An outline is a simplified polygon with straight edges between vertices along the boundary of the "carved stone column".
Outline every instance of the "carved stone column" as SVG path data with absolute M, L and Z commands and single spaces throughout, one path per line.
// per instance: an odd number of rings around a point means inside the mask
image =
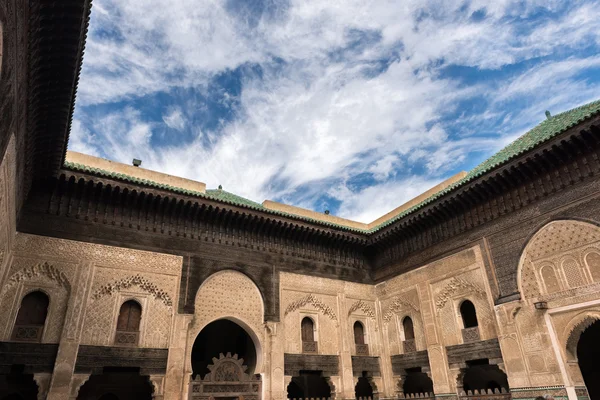
M 76 400 L 80 390 L 83 385 L 87 382 L 90 377 L 90 374 L 73 374 L 70 385 L 69 393 L 68 398 L 71 400 Z
M 164 386 L 165 376 L 161 374 L 162 375 L 151 375 L 149 376 L 149 380 L 152 385 L 154 390 L 153 391 L 152 398 L 155 400 L 163 400 L 164 398 Z
M 443 344 L 440 340 L 436 320 L 436 308 L 434 300 L 430 297 L 430 292 L 427 282 L 419 283 L 419 295 L 421 307 L 421 313 L 430 365 L 430 376 L 433 382 L 434 390 L 435 394 L 451 394 L 455 393 L 455 386 L 449 376 L 447 355 Z
M 381 304 L 379 300 L 376 301 L 376 320 L 379 327 L 378 332 L 380 345 L 380 362 L 382 381 L 381 385 L 379 389 L 381 392 L 378 394 L 382 397 L 389 398 L 394 397 L 396 390 L 391 361 L 391 352 L 387 338 L 388 330 L 387 323 L 382 320 L 383 313 L 381 309 Z
M 350 335 L 351 328 L 349 324 L 345 306 L 346 300 L 344 293 L 338 295 L 339 323 L 337 329 L 339 333 L 340 369 L 341 388 L 337 385 L 337 390 L 341 392 L 342 399 L 355 399 L 355 394 L 353 380 L 352 362 L 351 353 L 354 344 L 353 335 Z
M 49 388 L 52 375 L 51 373 L 35 373 L 33 377 L 38 387 L 38 391 L 37 400 L 45 400 L 48 393 Z
M 188 390 L 189 382 L 192 371 L 185 371 L 189 363 L 186 359 L 186 350 L 189 326 L 193 316 L 186 314 L 176 314 L 173 320 L 173 326 L 170 339 L 169 348 L 169 355 L 167 363 L 167 370 L 164 381 L 162 394 L 165 400 L 173 400 L 188 399 L 184 395 Z
M 87 263 L 79 266 L 77 274 L 71 287 L 65 322 L 54 367 L 47 400 L 63 400 L 69 397 L 74 374 L 75 365 L 77 357 L 83 322 L 86 312 L 85 307 L 87 297 L 93 276 L 92 272 L 93 268 L 92 264 Z
M 291 381 L 291 376 L 288 377 L 284 375 L 284 341 L 285 339 L 282 328 L 281 323 L 273 322 L 265 322 L 266 334 L 265 336 L 269 344 L 269 347 L 267 356 L 269 360 L 269 369 L 265 369 L 265 374 L 270 376 L 269 387 L 264 390 L 265 394 L 264 400 L 285 400 L 287 397 L 287 387 Z

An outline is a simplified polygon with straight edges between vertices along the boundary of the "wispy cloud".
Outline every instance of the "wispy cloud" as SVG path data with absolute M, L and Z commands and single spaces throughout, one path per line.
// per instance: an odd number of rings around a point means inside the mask
M 598 56 L 600 9 L 591 1 L 523 0 L 430 1 L 298 0 L 262 0 L 254 3 L 241 0 L 182 0 L 165 7 L 158 1 L 95 0 L 70 148 L 127 162 L 133 157 L 142 158 L 146 167 L 218 185 L 258 201 L 269 198 L 314 208 L 328 207 L 335 213 L 369 222 L 461 169 L 468 169 L 542 118 L 545 108 L 555 113 L 596 97 L 600 81 Z

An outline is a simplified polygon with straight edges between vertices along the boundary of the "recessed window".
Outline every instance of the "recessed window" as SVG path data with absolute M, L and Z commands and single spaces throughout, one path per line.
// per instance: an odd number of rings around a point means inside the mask
M 460 312 L 462 317 L 464 328 L 470 328 L 477 327 L 478 324 L 475 307 L 471 301 L 465 299 L 462 303 L 460 307 Z
M 18 312 L 13 331 L 12 339 L 17 341 L 40 342 L 42 337 L 49 303 L 49 299 L 47 295 L 40 291 L 35 291 L 25 296 L 22 301 Z
M 115 338 L 115 344 L 125 346 L 137 346 L 139 339 L 139 332 L 141 319 L 142 309 L 140 304 L 132 299 L 122 304 L 119 314 Z

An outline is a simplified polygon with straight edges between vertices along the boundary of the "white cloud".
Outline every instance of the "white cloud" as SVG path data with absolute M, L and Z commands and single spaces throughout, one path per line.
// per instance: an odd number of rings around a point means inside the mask
M 597 96 L 599 85 L 580 78 L 580 72 L 599 67 L 599 57 L 586 58 L 568 53 L 598 43 L 600 9 L 583 1 L 573 1 L 562 17 L 528 20 L 530 16 L 559 10 L 565 3 L 555 0 L 446 1 L 338 0 L 313 0 L 265 1 L 263 13 L 246 7 L 229 7 L 224 0 L 182 0 L 165 7 L 161 1 L 96 0 L 78 96 L 78 107 L 122 101 L 128 106 L 102 114 L 80 114 L 74 123 L 70 148 L 107 156 L 129 164 L 132 157 L 142 158 L 146 167 L 206 182 L 212 188 L 221 183 L 226 189 L 253 199 L 277 198 L 309 206 L 325 193 L 341 201 L 340 214 L 365 221 L 372 220 L 432 186 L 465 163 L 471 154 L 489 153 L 503 143 L 503 135 L 512 136 L 543 118 L 543 109 L 562 110 Z M 161 116 L 167 127 L 191 134 L 194 138 L 155 147 L 151 137 L 161 124 L 148 122 L 127 100 L 179 88 L 205 88 L 215 74 L 230 71 L 245 63 L 261 64 L 261 78 L 244 76 L 237 118 L 213 131 L 203 131 L 194 126 L 190 108 L 178 103 Z M 548 57 L 506 77 L 506 83 L 492 82 L 463 83 L 448 76 L 440 77 L 440 66 L 455 65 L 494 69 L 540 57 Z M 459 115 L 454 122 L 445 120 L 463 101 L 476 98 L 489 102 L 489 109 L 477 115 Z M 507 104 L 526 97 L 527 108 L 514 111 L 496 128 Z M 346 182 L 367 171 L 375 180 L 359 190 Z M 380 74 L 368 74 L 375 62 L 392 59 Z M 369 32 L 375 40 L 356 44 L 357 32 Z M 554 52 L 570 54 L 556 62 Z M 486 18 L 473 18 L 474 11 Z M 451 134 L 448 127 L 460 130 Z
M 185 128 L 186 122 L 182 112 L 180 108 L 175 107 L 170 110 L 168 114 L 163 115 L 162 119 L 168 127 L 178 130 L 182 130 Z

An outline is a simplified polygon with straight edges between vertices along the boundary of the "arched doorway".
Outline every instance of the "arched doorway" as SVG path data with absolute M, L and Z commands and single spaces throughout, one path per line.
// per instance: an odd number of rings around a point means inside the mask
M 417 395 L 421 394 L 426 395 L 433 394 L 433 382 L 426 373 L 422 371 L 421 367 L 412 368 L 406 369 L 406 374 L 403 378 L 403 389 L 404 395 Z
M 210 323 L 203 328 L 195 339 L 191 352 L 192 376 L 190 391 L 190 399 L 212 397 L 218 400 L 236 400 L 242 398 L 246 400 L 259 400 L 261 396 L 261 389 L 260 376 L 255 374 L 257 362 L 257 351 L 254 340 L 244 328 L 235 322 L 227 319 L 220 319 Z
M 577 356 L 579 367 L 590 397 L 592 399 L 600 398 L 600 363 L 597 361 L 600 360 L 600 329 L 600 321 L 596 321 L 583 331 L 577 344 Z
M 363 372 L 361 377 L 359 377 L 355 386 L 355 398 L 359 400 L 362 399 L 374 399 L 374 393 L 373 388 L 368 378 L 367 373 Z
M 0 375 L 0 400 L 36 400 L 38 393 L 38 386 L 34 380 L 33 375 L 24 373 L 24 365 L 13 365 L 8 373 Z
M 331 388 L 326 378 L 323 377 L 321 371 L 310 371 L 300 371 L 298 376 L 293 377 L 287 389 L 287 395 L 288 399 L 325 399 L 331 397 Z
M 467 366 L 462 377 L 462 385 L 465 392 L 478 390 L 479 391 L 485 390 L 486 391 L 491 390 L 494 392 L 501 392 L 509 390 L 508 380 L 506 375 L 496 364 L 490 364 L 489 359 L 480 359 L 478 360 L 467 361 Z
M 148 376 L 140 375 L 139 369 L 135 368 L 119 368 L 105 367 L 102 374 L 92 374 L 89 379 L 81 388 L 77 397 L 78 400 L 110 400 L 129 399 L 152 400 L 153 389 Z

